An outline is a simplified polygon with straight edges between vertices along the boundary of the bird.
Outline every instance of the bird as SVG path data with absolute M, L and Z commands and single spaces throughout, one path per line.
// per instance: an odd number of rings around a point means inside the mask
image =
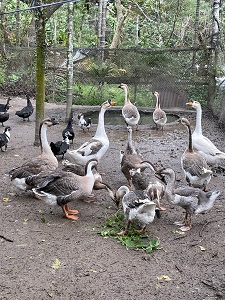
M 115 102 L 108 100 L 102 103 L 100 110 L 98 119 L 98 123 L 95 135 L 87 142 L 81 145 L 78 149 L 74 150 L 68 150 L 66 154 L 65 153 L 65 158 L 71 162 L 82 165 L 84 166 L 91 158 L 97 159 L 98 162 L 106 152 L 108 150 L 109 144 L 109 140 L 105 131 L 104 118 L 105 111 L 112 106 L 115 105 Z
M 86 120 L 85 121 L 84 115 L 83 113 L 79 113 L 78 115 L 79 123 L 78 121 L 79 125 L 79 126 L 84 132 L 86 128 L 88 130 L 89 130 L 91 126 L 91 118 L 89 118 Z
M 47 139 L 47 128 L 60 123 L 56 119 L 52 118 L 45 118 L 40 124 L 39 134 L 41 149 L 41 153 L 39 156 L 35 157 L 18 167 L 11 169 L 7 174 L 11 180 L 12 184 L 21 190 L 28 190 L 32 189 L 35 181 L 36 176 L 43 172 L 48 172 L 54 170 L 58 167 L 58 160 L 54 155 L 51 149 Z
M 105 189 L 108 193 L 110 197 L 116 205 L 117 207 L 118 205 L 118 204 L 115 198 L 115 195 L 113 190 L 111 186 L 103 181 L 101 174 L 100 174 L 96 168 L 93 168 L 93 173 L 95 178 L 95 182 L 93 188 L 93 190 L 96 190 Z M 69 160 L 64 160 L 62 164 L 63 164 L 64 167 L 62 169 L 63 171 L 70 172 L 74 173 L 78 175 L 83 176 L 85 175 L 85 167 L 80 165 L 74 164 L 68 161 Z M 86 202 L 88 202 L 87 200 Z
M 143 191 L 139 190 L 130 191 L 127 186 L 121 186 L 116 192 L 116 198 L 120 201 L 122 201 L 123 212 L 127 222 L 125 230 L 118 233 L 118 235 L 124 235 L 129 233 L 129 228 L 131 223 L 135 227 L 140 234 L 146 233 L 145 232 L 148 224 L 152 223 L 154 219 L 156 211 L 156 204 L 148 198 L 147 194 Z
M 194 102 L 189 102 L 185 104 L 192 107 L 197 110 L 195 111 L 197 112 L 196 119 L 196 125 L 194 130 L 192 134 L 192 141 L 194 150 L 198 152 L 201 156 L 205 158 L 206 162 L 211 166 L 216 168 L 219 167 L 223 169 L 225 169 L 225 153 L 220 150 L 213 144 L 211 140 L 210 140 L 202 134 L 202 125 L 201 127 L 202 111 L 201 104 L 197 101 L 192 101 Z
M 16 115 L 23 119 L 24 122 L 27 119 L 29 122 L 29 118 L 33 113 L 34 109 L 32 103 L 30 99 L 30 97 L 27 93 L 26 97 L 27 99 L 27 105 L 20 110 L 21 111 L 16 111 L 15 115 Z
M 154 95 L 156 98 L 156 103 L 155 110 L 153 112 L 153 120 L 156 125 L 156 128 L 159 129 L 161 128 L 163 131 L 165 125 L 167 121 L 167 117 L 165 111 L 163 111 L 160 107 L 160 100 L 159 93 L 155 91 L 154 94 Z
M 0 112 L 0 124 L 1 122 L 3 127 L 5 125 L 3 123 L 7 121 L 9 119 L 9 115 L 8 111 L 4 111 L 6 112 Z
M 76 216 L 79 212 L 76 210 L 70 210 L 68 206 L 68 202 L 86 199 L 90 195 L 91 195 L 95 180 L 92 168 L 97 166 L 97 159 L 92 159 L 87 162 L 85 169 L 85 176 L 80 176 L 71 172 L 65 172 L 61 170 L 52 172 L 48 175 L 43 177 L 39 182 L 38 186 L 33 189 L 34 194 L 46 203 L 50 205 L 58 205 L 62 207 L 64 213 L 64 217 L 69 219 L 76 220 L 79 218 Z
M 193 216 L 201 213 L 205 213 L 213 207 L 215 201 L 220 194 L 220 191 L 205 192 L 198 188 L 188 187 L 183 187 L 175 188 L 175 171 L 171 168 L 165 168 L 157 171 L 156 173 L 165 175 L 167 178 L 167 183 L 165 192 L 165 196 L 167 200 L 176 205 L 182 207 L 185 211 L 185 216 L 182 222 L 175 222 L 176 225 L 181 226 L 179 229 L 184 232 L 190 230 L 193 224 Z M 189 222 L 187 221 L 189 216 Z
M 62 155 L 62 159 L 63 159 L 66 152 L 69 148 L 69 144 L 70 144 L 69 140 L 70 132 L 68 131 L 66 132 L 65 133 L 65 139 L 61 140 L 63 141 L 58 141 L 54 143 L 55 142 L 50 142 L 50 146 L 52 151 L 55 156 L 58 155 Z
M 143 159 L 137 148 L 134 145 L 132 139 L 132 127 L 130 126 L 127 127 L 128 133 L 128 138 L 126 147 L 124 151 L 122 150 L 120 150 L 120 164 L 121 170 L 123 174 L 127 180 L 130 187 L 131 187 L 131 179 L 130 170 L 133 169 L 138 169 L 140 168 L 142 170 L 147 167 L 144 165 L 143 167 L 141 164 L 143 160 Z
M 165 193 L 165 190 L 166 182 L 164 177 L 157 175 L 154 173 L 158 170 L 156 168 L 151 162 L 147 161 L 144 161 L 140 164 L 146 166 L 146 169 L 142 172 L 140 172 L 140 169 L 131 169 L 130 171 L 132 184 L 136 190 L 144 190 L 148 196 L 150 200 L 155 202 L 157 207 L 160 210 L 158 211 L 167 210 L 161 205 L 161 201 Z
M 0 134 L 0 147 L 2 152 L 6 151 L 7 149 L 7 145 L 10 140 L 10 134 L 11 128 L 10 126 L 6 126 L 3 132 L 3 133 Z M 3 147 L 5 147 L 5 150 L 3 150 Z
M 73 111 L 71 108 L 70 114 L 68 119 L 66 128 L 62 131 L 62 136 L 64 140 L 66 138 L 65 133 L 69 131 L 70 133 L 69 137 L 68 135 L 69 140 L 71 143 L 72 145 L 73 143 L 73 141 L 75 137 L 75 133 L 73 127 Z
M 185 175 L 186 180 L 189 184 L 191 186 L 201 188 L 205 191 L 206 191 L 208 185 L 212 177 L 212 173 L 213 173 L 210 169 L 205 160 L 200 154 L 193 150 L 192 143 L 192 136 L 191 132 L 190 123 L 187 118 L 181 118 L 181 123 L 187 128 L 189 141 L 188 147 L 184 152 L 181 157 L 181 163 L 182 169 Z
M 0 112 L 4 112 L 8 111 L 9 107 L 11 107 L 10 103 L 8 103 L 12 100 L 10 99 L 12 98 L 8 97 L 6 104 L 0 104 Z
M 121 83 L 119 86 L 119 88 L 123 89 L 125 94 L 124 105 L 122 109 L 122 115 L 124 119 L 126 126 L 129 126 L 136 127 L 136 130 L 138 130 L 138 125 L 140 118 L 140 114 L 136 105 L 132 104 L 129 97 L 129 89 L 127 84 Z

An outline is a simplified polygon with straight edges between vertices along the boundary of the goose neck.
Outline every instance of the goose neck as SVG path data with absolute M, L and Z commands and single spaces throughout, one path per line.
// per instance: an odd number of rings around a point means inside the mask
M 129 97 L 129 88 L 127 87 L 124 88 L 125 95 L 124 104 L 128 104 L 130 102 Z
M 106 109 L 102 107 L 99 113 L 98 122 L 97 128 L 96 130 L 95 137 L 102 137 L 106 136 L 105 127 L 104 121 L 104 117 Z
M 191 130 L 190 126 L 186 127 L 188 128 L 188 134 L 189 140 L 189 144 L 188 148 L 190 152 L 193 152 L 192 137 Z
M 41 127 L 40 132 L 40 138 L 41 152 L 44 153 L 48 153 L 46 152 L 52 153 L 52 151 L 48 142 L 47 137 L 47 126 L 43 124 Z
M 196 114 L 197 112 L 196 117 L 196 123 L 195 132 L 199 133 L 197 134 L 202 134 L 201 120 L 202 118 L 202 110 L 200 106 L 199 105 L 196 109 Z
M 159 108 L 160 110 L 160 100 L 158 95 L 156 95 L 156 108 Z
M 175 174 L 173 174 L 168 177 L 167 182 L 165 193 L 168 201 L 172 202 L 170 203 L 175 203 L 175 191 L 174 193 L 175 185 Z

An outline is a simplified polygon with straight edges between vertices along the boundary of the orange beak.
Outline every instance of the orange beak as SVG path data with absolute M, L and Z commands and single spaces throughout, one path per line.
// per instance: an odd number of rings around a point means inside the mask
M 117 103 L 113 101 L 111 101 L 110 105 L 111 103 L 111 106 L 113 106 Z
M 185 103 L 187 104 L 185 105 L 192 106 L 193 103 L 192 102 L 188 102 L 189 103 Z

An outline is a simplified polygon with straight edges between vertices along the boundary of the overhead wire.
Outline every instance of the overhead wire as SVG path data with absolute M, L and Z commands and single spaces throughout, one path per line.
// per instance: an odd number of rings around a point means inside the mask
M 62 1 L 61 1 L 45 4 L 40 5 L 32 6 L 25 8 L 18 9 L 11 11 L 0 12 L 0 15 L 3 15 L 12 14 L 20 12 L 32 10 L 40 8 L 43 8 L 56 5 L 61 4 L 65 4 L 71 2 L 76 2 L 74 3 L 79 2 L 84 0 L 64 0 Z

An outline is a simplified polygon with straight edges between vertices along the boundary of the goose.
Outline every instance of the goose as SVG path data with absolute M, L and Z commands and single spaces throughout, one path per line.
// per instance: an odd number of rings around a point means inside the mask
M 109 99 L 109 100 L 106 101 L 102 103 L 100 110 L 98 119 L 98 123 L 95 135 L 91 139 L 91 140 L 81 145 L 78 149 L 74 150 L 68 150 L 66 154 L 65 153 L 65 158 L 71 162 L 85 166 L 88 161 L 93 158 L 98 160 L 96 161 L 100 162 L 99 161 L 106 152 L 108 150 L 109 144 L 109 140 L 106 133 L 104 123 L 104 115 L 106 110 L 110 107 L 116 104 L 114 102 Z
M 11 107 L 10 103 L 8 103 L 12 100 L 10 99 L 12 98 L 8 97 L 6 104 L 0 104 L 0 112 L 4 112 L 8 111 L 9 107 Z
M 148 196 L 150 200 L 155 202 L 157 207 L 160 211 L 165 210 L 167 209 L 161 205 L 161 201 L 165 193 L 165 187 L 166 185 L 165 178 L 161 176 L 157 175 L 154 173 L 157 171 L 156 168 L 151 162 L 147 161 L 144 161 L 140 164 L 146 166 L 146 169 L 142 172 L 140 172 L 140 169 L 134 169 L 130 170 L 132 184 L 136 190 L 144 190 Z M 150 173 L 145 171 L 150 170 Z
M 97 166 L 97 159 L 92 159 L 87 162 L 85 169 L 85 176 L 80 176 L 71 172 L 58 171 L 52 172 L 48 175 L 43 177 L 39 182 L 38 186 L 33 189 L 34 194 L 46 203 L 50 205 L 58 205 L 62 207 L 64 213 L 64 217 L 69 219 L 76 220 L 79 218 L 76 216 L 79 212 L 76 210 L 70 210 L 68 206 L 69 202 L 77 200 L 82 200 L 91 195 L 95 180 L 92 168 Z
M 143 159 L 137 148 L 134 145 L 132 139 L 132 127 L 130 126 L 127 127 L 128 134 L 128 138 L 126 147 L 124 151 L 122 149 L 120 152 L 120 162 L 121 170 L 128 182 L 129 186 L 131 186 L 131 179 L 130 170 L 139 168 L 142 170 L 147 167 L 144 165 L 143 167 L 141 164 L 143 160 Z
M 193 150 L 192 143 L 192 136 L 191 132 L 190 123 L 187 118 L 181 118 L 181 123 L 187 128 L 189 136 L 189 143 L 188 147 L 184 152 L 181 157 L 181 165 L 186 179 L 190 186 L 201 188 L 205 191 L 206 191 L 206 187 L 209 183 L 212 177 L 212 172 L 207 164 L 205 160 L 200 154 Z
M 155 110 L 153 112 L 153 120 L 156 125 L 157 130 L 158 129 L 161 128 L 163 131 L 164 125 L 165 125 L 167 121 L 167 117 L 165 111 L 163 111 L 160 107 L 160 100 L 159 93 L 157 92 L 155 92 L 154 95 L 156 98 L 156 103 Z
M 7 149 L 7 145 L 10 140 L 10 134 L 11 128 L 10 126 L 6 126 L 2 134 L 0 134 L 0 147 L 2 152 L 6 151 Z M 5 150 L 3 150 L 3 147 L 5 147 Z
M 23 122 L 24 121 L 27 119 L 29 122 L 29 118 L 33 113 L 34 109 L 30 99 L 29 95 L 26 95 L 27 101 L 27 105 L 20 110 L 21 111 L 16 111 L 15 115 L 20 116 L 18 117 L 23 118 Z
M 58 141 L 54 143 L 55 142 L 50 142 L 50 146 L 52 151 L 55 156 L 58 155 L 62 155 L 62 159 L 63 159 L 66 152 L 69 148 L 69 143 L 70 145 L 69 139 L 70 133 L 68 130 L 65 134 L 65 139 L 61 140 L 63 141 Z
M 132 126 L 132 127 L 136 126 L 136 131 L 138 128 L 138 124 L 140 119 L 140 115 L 139 112 L 137 108 L 134 104 L 132 104 L 129 98 L 129 89 L 127 84 L 121 83 L 119 86 L 119 88 L 123 89 L 125 94 L 124 105 L 122 109 L 122 115 L 124 119 L 127 126 Z
M 38 156 L 28 161 L 22 165 L 11 170 L 7 174 L 11 180 L 12 184 L 21 190 L 28 190 L 32 189 L 33 185 L 32 176 L 37 175 L 42 172 L 48 172 L 54 170 L 58 167 L 58 160 L 54 155 L 48 143 L 47 136 L 47 128 L 57 124 L 59 124 L 59 122 L 53 118 L 45 118 L 40 124 L 39 134 L 41 149 L 41 154 Z M 26 180 L 29 179 L 29 181 Z
M 224 169 L 225 169 L 225 152 L 220 151 L 209 139 L 202 134 L 202 125 L 201 127 L 202 111 L 201 104 L 197 101 L 192 101 L 194 102 L 189 102 L 185 104 L 192 107 L 197 110 L 195 111 L 197 112 L 196 119 L 196 124 L 194 132 L 192 134 L 192 141 L 194 150 L 196 150 L 201 156 L 205 158 L 206 162 L 211 166 L 216 167 L 220 167 Z
M 79 126 L 84 132 L 86 128 L 88 130 L 88 132 L 91 126 L 91 118 L 89 118 L 86 120 L 85 121 L 84 115 L 83 113 L 79 113 L 78 116 L 79 122 Z
M 182 227 L 178 228 L 182 231 L 187 231 L 191 229 L 193 224 L 193 220 L 192 219 L 194 214 L 196 215 L 201 213 L 205 213 L 213 207 L 215 201 L 220 194 L 220 191 L 205 192 L 200 189 L 191 187 L 185 187 L 175 188 L 175 173 L 173 169 L 167 168 L 157 171 L 156 173 L 167 176 L 167 183 L 166 188 L 165 195 L 168 201 L 185 209 L 185 216 L 183 221 L 173 223 Z M 189 224 L 188 221 L 188 216 L 189 218 Z
M 68 135 L 69 140 L 71 143 L 72 144 L 73 144 L 74 136 L 75 138 L 75 133 L 73 127 L 73 110 L 71 109 L 70 115 L 68 120 L 66 128 L 62 131 L 62 136 L 64 140 L 66 138 L 66 134 L 65 136 L 66 132 L 68 132 L 69 130 L 70 134 L 69 137 Z
M 110 185 L 104 182 L 103 181 L 101 174 L 98 172 L 96 168 L 94 168 L 93 171 L 94 176 L 95 180 L 93 188 L 93 190 L 96 190 L 105 189 L 108 193 L 110 197 L 116 205 L 117 207 L 118 205 L 118 204 L 115 198 L 114 192 Z M 67 172 L 71 172 L 78 175 L 83 176 L 85 175 L 85 167 L 83 167 L 83 166 L 71 163 L 69 161 L 65 160 L 63 162 L 63 166 L 64 166 L 62 170 Z M 85 201 L 88 202 L 92 202 L 90 201 Z M 92 196 L 94 195 L 90 195 L 90 197 Z
M 9 115 L 8 111 L 4 111 L 6 112 L 0 112 L 0 123 L 2 123 L 3 128 L 4 126 L 4 124 L 3 123 L 7 121 L 9 119 Z
M 153 222 L 155 215 L 156 211 L 155 210 L 156 206 L 154 202 L 149 199 L 147 195 L 144 191 L 138 190 L 130 191 L 127 186 L 121 186 L 116 192 L 116 197 L 120 202 L 122 199 L 122 204 L 124 215 L 127 221 L 126 227 L 124 231 L 119 232 L 118 235 L 124 235 L 129 233 L 129 227 L 131 223 L 141 235 L 146 231 L 147 225 Z

